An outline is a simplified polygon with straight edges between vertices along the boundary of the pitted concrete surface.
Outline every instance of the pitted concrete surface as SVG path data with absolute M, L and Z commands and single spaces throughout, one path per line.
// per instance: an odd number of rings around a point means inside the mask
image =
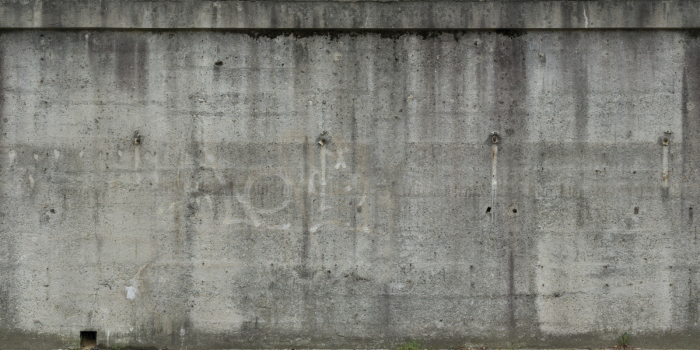
M 231 0 L 117 0 L 103 1 L 81 0 L 3 0 L 0 12 L 0 28 L 46 28 L 201 29 L 411 29 L 431 30 L 436 29 L 606 29 L 612 28 L 631 29 L 683 29 L 700 27 L 700 3 L 694 0 L 457 0 L 450 1 L 436 0 L 371 0 L 282 0 L 235 1 Z
M 213 30 L 192 19 L 193 29 L 148 27 L 125 30 L 144 18 L 136 16 L 112 26 L 114 8 L 105 3 L 105 24 L 95 23 L 91 7 L 75 12 L 75 2 L 3 1 L 1 18 L 13 17 L 0 39 L 0 348 L 65 348 L 79 343 L 80 331 L 96 331 L 100 346 L 174 349 L 279 348 L 392 348 L 412 338 L 431 348 L 521 348 L 610 347 L 626 331 L 634 343 L 659 348 L 697 348 L 700 338 L 698 303 L 700 255 L 694 212 L 698 210 L 700 150 L 700 40 L 695 30 L 661 29 L 643 31 L 628 29 L 523 30 L 499 27 L 493 30 L 423 30 L 422 18 L 414 28 L 389 31 L 376 22 L 361 30 L 282 30 L 272 25 L 244 24 L 271 30 Z M 146 6 L 167 19 L 169 10 L 191 8 L 173 19 L 201 14 L 196 1 L 120 2 L 126 12 Z M 273 6 L 419 6 L 425 3 L 343 2 L 278 2 Z M 670 21 L 689 21 L 694 7 L 678 8 L 682 1 L 664 1 Z M 201 2 L 227 9 L 272 6 L 270 2 Z M 432 6 L 508 6 L 507 2 L 434 2 Z M 656 5 L 622 2 L 635 12 Z M 605 5 L 613 13 L 619 4 L 593 1 L 581 6 Z M 541 6 L 533 0 L 513 6 Z

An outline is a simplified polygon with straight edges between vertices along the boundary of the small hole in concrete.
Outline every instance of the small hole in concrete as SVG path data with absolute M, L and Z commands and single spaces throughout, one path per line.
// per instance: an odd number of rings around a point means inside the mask
M 486 212 L 486 213 L 490 213 L 491 209 L 491 207 L 487 207 Z
M 96 346 L 97 345 L 96 336 L 97 332 L 95 331 L 81 331 L 80 334 L 81 343 L 80 344 L 81 348 L 91 348 Z
M 56 212 L 55 209 L 51 208 L 53 209 L 50 209 L 50 211 L 52 214 Z
M 513 213 L 517 213 L 517 209 L 514 208 L 512 211 Z
M 218 66 L 222 66 L 223 64 L 224 63 L 220 60 L 219 60 L 215 62 L 215 65 Z
M 639 207 L 635 207 L 634 210 L 634 214 L 639 214 Z

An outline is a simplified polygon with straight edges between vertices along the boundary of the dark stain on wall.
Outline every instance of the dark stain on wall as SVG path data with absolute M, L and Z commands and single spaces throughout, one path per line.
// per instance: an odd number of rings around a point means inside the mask
M 700 101 L 700 42 L 696 40 L 689 41 L 686 49 L 685 68 L 683 73 L 682 90 L 682 116 L 683 138 L 681 146 L 682 148 L 683 170 L 684 174 L 696 169 L 700 166 L 700 143 L 697 138 L 700 137 L 700 108 L 698 108 Z
M 504 292 L 507 296 L 507 313 L 504 317 L 504 323 L 508 325 L 508 334 L 512 337 L 524 333 L 519 328 L 528 323 L 519 316 L 530 312 L 520 309 L 515 286 L 523 282 L 516 280 L 528 275 L 520 273 L 535 265 L 521 257 L 529 256 L 522 237 L 523 229 L 519 221 L 505 214 L 509 204 L 523 201 L 520 184 L 523 176 L 517 170 L 523 168 L 524 156 L 522 148 L 517 146 L 523 143 L 527 134 L 528 114 L 526 106 L 527 88 L 526 47 L 526 33 L 518 31 L 504 31 L 494 33 L 493 40 L 494 76 L 493 115 L 491 119 L 492 130 L 504 133 L 506 129 L 518 130 L 499 139 L 497 203 L 493 210 L 496 239 L 504 244 L 503 252 L 499 257 L 498 265 L 508 269 L 502 272 L 507 281 Z
M 424 40 L 433 39 L 437 38 L 445 34 L 451 35 L 455 42 L 468 33 L 474 32 L 460 29 L 450 30 L 410 30 L 402 29 L 398 30 L 390 29 L 373 29 L 360 31 L 352 29 L 266 29 L 248 30 L 228 29 L 227 32 L 237 33 L 250 36 L 254 38 L 263 38 L 274 39 L 280 37 L 292 37 L 296 39 L 326 37 L 331 40 L 339 40 L 343 37 L 356 37 L 378 35 L 383 39 L 388 39 L 397 40 L 400 38 L 408 36 L 417 36 Z M 525 34 L 524 30 L 514 30 L 501 30 L 493 31 L 499 34 L 511 37 L 515 37 Z
M 5 77 L 4 74 L 4 49 L 0 46 L 0 144 L 4 139 L 3 135 L 5 128 L 6 123 L 7 124 L 8 120 L 5 114 L 5 101 L 6 97 L 4 82 Z M 2 33 L 0 33 L 0 41 L 2 38 Z
M 301 296 L 302 302 L 302 321 L 305 328 L 315 330 L 317 325 L 315 316 L 316 306 L 315 290 L 310 285 L 313 274 L 309 271 L 312 269 L 311 252 L 311 234 L 310 230 L 311 216 L 310 210 L 311 205 L 307 187 L 311 175 L 309 167 L 309 156 L 317 150 L 315 147 L 309 147 L 309 139 L 305 136 L 302 146 L 303 168 L 303 177 L 304 181 L 301 188 L 302 198 L 302 210 L 301 217 L 302 221 L 301 264 L 298 269 L 298 273 L 302 280 Z
M 519 37 L 526 34 L 526 31 L 522 30 L 508 29 L 501 29 L 497 30 L 494 30 L 494 33 L 511 38 L 511 39 Z
M 683 247 L 690 245 L 696 250 L 698 243 L 696 237 L 697 228 L 693 222 L 693 207 L 699 195 L 696 184 L 700 181 L 697 170 L 700 165 L 700 40 L 697 40 L 696 32 L 690 31 L 687 35 L 689 40 L 686 40 L 685 65 L 682 77 L 682 94 L 681 98 L 682 128 L 683 139 L 680 143 L 682 163 L 682 170 L 680 186 L 681 208 L 688 210 L 688 220 L 680 220 L 680 234 L 678 246 Z M 690 271 L 687 277 L 688 288 L 685 321 L 688 326 L 695 324 L 700 316 L 700 306 L 696 297 L 700 294 L 697 281 L 697 272 Z M 686 276 L 682 276 L 684 281 Z
M 48 2 L 42 2 L 41 7 L 41 15 L 42 27 L 50 28 L 55 27 L 60 27 L 61 23 L 61 14 L 66 7 L 60 2 L 54 2 L 50 1 Z
M 9 193 L 5 191 L 6 186 L 0 186 L 0 224 L 2 225 L 0 229 L 0 272 L 0 314 L 0 328 L 5 329 L 11 329 L 15 328 L 15 316 L 16 312 L 15 307 L 17 304 L 14 299 L 17 292 L 15 287 L 16 283 L 16 278 L 15 273 L 17 265 L 15 238 L 12 231 L 7 229 L 7 220 L 8 206 L 12 205 L 12 201 L 9 197 Z M 4 143 L 5 139 L 4 135 L 7 118 L 5 111 L 6 88 L 4 83 L 6 78 L 5 69 L 5 54 L 4 49 L 0 46 L 0 148 L 5 153 Z M 0 178 L 7 179 L 10 171 L 4 161 L 0 166 Z
M 115 39 L 113 52 L 116 60 L 115 69 L 117 80 L 117 86 L 124 91 L 130 93 L 133 98 L 139 98 L 139 96 L 144 94 L 148 86 L 148 47 L 144 39 L 138 40 L 132 37 L 119 37 Z
M 306 187 L 309 182 L 310 177 L 309 164 L 308 157 L 309 159 L 309 142 L 307 137 L 305 137 L 302 145 L 303 167 L 303 180 L 302 187 L 300 190 L 302 199 L 301 202 L 302 208 L 301 212 L 302 226 L 302 240 L 301 263 L 301 268 L 304 274 L 306 273 L 309 257 L 310 233 L 310 217 L 309 208 L 310 206 L 308 192 Z

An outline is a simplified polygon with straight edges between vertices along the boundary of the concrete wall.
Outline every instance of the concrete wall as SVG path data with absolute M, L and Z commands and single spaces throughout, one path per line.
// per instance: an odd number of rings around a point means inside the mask
M 272 28 L 285 29 L 394 29 L 407 28 L 434 29 L 537 28 L 544 29 L 603 28 L 687 28 L 700 26 L 700 3 L 695 0 L 425 0 L 261 0 L 254 1 L 215 0 L 1 0 L 0 28 L 129 28 L 268 29 Z
M 615 338 L 627 331 L 637 346 L 696 348 L 700 341 L 700 244 L 693 212 L 700 210 L 700 38 L 694 30 L 656 29 L 505 30 L 487 25 L 474 31 L 424 30 L 419 6 L 494 6 L 502 12 L 512 6 L 629 6 L 633 11 L 663 5 L 670 14 L 665 24 L 697 19 L 684 1 L 640 2 L 505 2 L 387 3 L 207 2 L 230 10 L 239 6 L 371 6 L 412 8 L 418 26 L 390 32 L 378 24 L 355 31 L 228 30 L 128 28 L 68 18 L 76 2 L 3 1 L 1 11 L 5 30 L 0 40 L 0 348 L 58 348 L 77 344 L 80 330 L 94 330 L 103 346 L 165 347 L 175 349 L 287 347 L 391 347 L 408 339 L 420 339 L 426 346 L 590 347 L 615 345 Z M 143 6 L 195 9 L 206 2 L 121 2 L 130 11 Z M 47 13 L 62 14 L 57 22 L 46 22 Z

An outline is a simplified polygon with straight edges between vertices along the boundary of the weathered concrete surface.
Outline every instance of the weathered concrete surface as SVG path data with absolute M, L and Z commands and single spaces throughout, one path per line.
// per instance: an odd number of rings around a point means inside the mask
M 77 343 L 80 330 L 96 330 L 100 344 L 185 349 L 283 347 L 389 347 L 411 338 L 430 346 L 609 347 L 622 332 L 630 332 L 637 347 L 696 348 L 699 340 L 700 249 L 693 212 L 698 210 L 700 151 L 700 37 L 691 30 L 453 31 L 251 32 L 192 30 L 36 29 L 30 27 L 0 32 L 0 348 L 58 348 Z M 180 2 L 123 2 L 123 6 L 170 6 Z M 3 3 L 4 14 L 37 3 Z M 71 2 L 51 13 L 69 13 Z
M 524 29 L 599 28 L 700 28 L 700 2 L 693 0 L 466 0 L 440 1 L 431 0 L 407 1 L 368 1 L 342 0 L 338 1 L 294 0 L 231 1 L 227 0 L 115 0 L 105 1 L 83 0 L 3 0 L 0 9 L 0 28 L 207 28 L 230 29 L 322 29 L 326 28 L 345 29 L 487 29 L 514 28 Z

